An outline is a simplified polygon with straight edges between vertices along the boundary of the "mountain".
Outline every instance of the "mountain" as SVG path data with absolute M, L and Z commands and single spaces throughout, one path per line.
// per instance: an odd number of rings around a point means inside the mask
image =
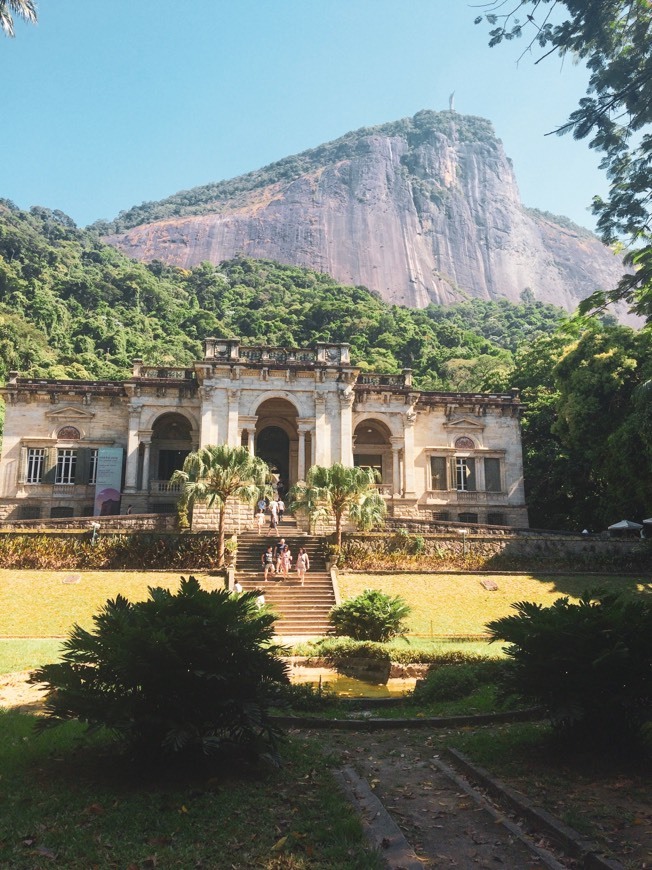
M 622 261 L 590 232 L 553 215 L 522 206 L 512 165 L 488 120 L 449 112 L 420 111 L 412 118 L 352 132 L 339 139 L 237 178 L 184 191 L 157 203 L 146 203 L 121 214 L 114 223 L 100 222 L 95 226 L 107 242 L 131 257 L 189 268 L 205 260 L 215 263 L 242 254 L 317 269 L 346 284 L 366 286 L 388 302 L 425 308 L 430 302 L 448 304 L 469 298 L 518 300 L 527 287 L 537 299 L 573 310 L 579 301 L 597 289 L 611 289 L 623 273 Z

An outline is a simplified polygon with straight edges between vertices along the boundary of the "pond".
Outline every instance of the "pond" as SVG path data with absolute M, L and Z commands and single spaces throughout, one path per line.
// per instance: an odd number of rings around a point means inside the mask
M 385 683 L 376 683 L 341 675 L 334 671 L 318 669 L 302 669 L 302 671 L 313 670 L 313 673 L 293 673 L 291 677 L 292 682 L 296 684 L 311 684 L 317 688 L 321 683 L 322 688 L 334 693 L 340 698 L 394 698 L 399 697 L 407 692 L 412 691 L 416 682 L 416 678 L 391 678 Z

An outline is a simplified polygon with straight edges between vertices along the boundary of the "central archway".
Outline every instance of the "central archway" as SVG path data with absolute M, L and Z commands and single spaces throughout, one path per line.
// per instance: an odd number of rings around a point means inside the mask
M 297 481 L 298 431 L 298 415 L 296 407 L 284 398 L 270 398 L 259 405 L 257 412 L 255 447 L 255 454 L 267 462 L 272 470 L 281 480 L 285 491 Z
M 256 448 L 256 455 L 265 461 L 269 465 L 272 472 L 279 475 L 282 480 L 288 483 L 290 479 L 290 440 L 288 434 L 278 426 L 268 426 L 259 433 Z

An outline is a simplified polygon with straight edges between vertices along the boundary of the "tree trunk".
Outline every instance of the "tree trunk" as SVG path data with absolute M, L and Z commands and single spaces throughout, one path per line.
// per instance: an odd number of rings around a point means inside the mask
M 342 530 L 341 526 L 342 520 L 342 515 L 339 511 L 335 513 L 336 527 L 336 537 L 338 550 L 341 550 L 342 540 Z
M 225 537 L 225 504 L 223 503 L 219 507 L 218 524 L 218 567 L 223 567 L 224 563 Z

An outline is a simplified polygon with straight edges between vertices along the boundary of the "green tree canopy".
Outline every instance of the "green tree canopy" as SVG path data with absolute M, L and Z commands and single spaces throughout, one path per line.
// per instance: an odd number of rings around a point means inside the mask
M 323 519 L 334 519 L 337 546 L 341 548 L 342 536 L 342 523 L 346 516 L 360 528 L 368 530 L 381 523 L 386 513 L 386 507 L 383 499 L 374 488 L 375 478 L 372 470 L 359 467 L 350 468 L 336 462 L 331 467 L 313 466 L 309 469 L 305 482 L 298 483 L 290 493 L 291 510 L 306 511 L 312 520 Z
M 572 56 L 585 61 L 590 75 L 587 93 L 558 133 L 571 132 L 576 139 L 589 138 L 589 145 L 603 154 L 602 165 L 610 182 L 609 197 L 595 197 L 593 207 L 603 239 L 607 244 L 622 239 L 631 246 L 630 261 L 635 268 L 634 274 L 625 276 L 616 288 L 607 293 L 596 293 L 583 304 L 585 311 L 609 301 L 626 300 L 634 311 L 652 321 L 652 185 L 650 167 L 652 156 L 652 6 L 647 0 L 515 0 L 511 3 L 492 0 L 487 11 L 476 19 L 476 23 L 487 20 L 492 27 L 490 46 L 524 35 L 528 40 L 526 51 L 537 45 L 544 51 L 543 58 L 553 53 Z
M 269 487 L 270 474 L 268 466 L 262 459 L 252 456 L 245 447 L 233 447 L 223 444 L 216 446 L 206 446 L 188 455 L 185 459 L 183 469 L 174 472 L 171 481 L 181 483 L 183 488 L 181 502 L 192 507 L 197 501 L 205 501 L 209 509 L 216 505 L 218 510 L 218 562 L 220 566 L 224 564 L 225 520 L 226 505 L 233 499 L 254 503 Z

